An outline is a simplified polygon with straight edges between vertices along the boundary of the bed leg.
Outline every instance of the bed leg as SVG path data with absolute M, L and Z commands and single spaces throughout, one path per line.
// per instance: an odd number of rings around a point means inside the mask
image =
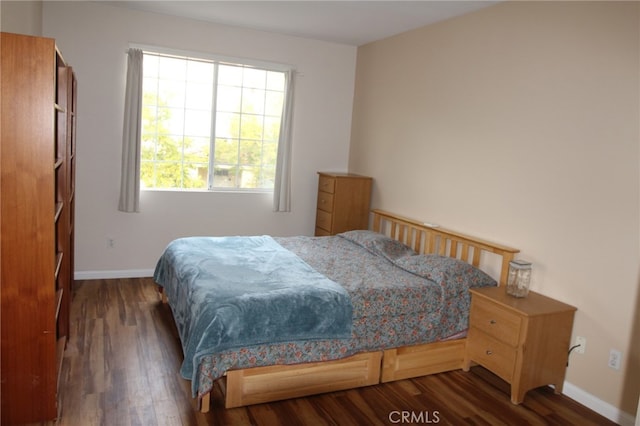
M 200 406 L 200 412 L 202 413 L 206 413 L 210 411 L 210 399 L 211 393 L 209 392 L 201 397 L 199 402 Z

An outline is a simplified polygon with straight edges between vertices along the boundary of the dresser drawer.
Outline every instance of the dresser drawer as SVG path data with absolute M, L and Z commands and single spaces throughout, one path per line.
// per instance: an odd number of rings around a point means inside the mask
M 491 371 L 506 381 L 511 382 L 513 377 L 516 358 L 516 349 L 500 341 L 477 329 L 472 327 L 470 328 L 467 343 L 467 350 L 471 358 Z
M 319 178 L 319 183 L 318 190 L 321 191 L 327 192 L 333 194 L 335 191 L 336 178 L 324 175 L 320 175 Z
M 331 232 L 332 217 L 332 214 L 319 209 L 317 211 L 316 224 L 316 228 L 321 228 L 329 232 Z
M 491 301 L 479 298 L 473 298 L 470 316 L 470 322 L 475 327 L 493 337 L 511 346 L 515 346 L 519 343 L 521 322 L 522 320 L 520 316 Z
M 317 198 L 317 208 L 324 211 L 329 212 L 333 212 L 334 200 L 334 194 L 322 191 L 319 191 Z

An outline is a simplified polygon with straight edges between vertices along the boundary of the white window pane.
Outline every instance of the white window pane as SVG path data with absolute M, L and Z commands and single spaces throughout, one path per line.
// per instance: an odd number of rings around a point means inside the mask
M 222 85 L 233 86 L 242 86 L 242 67 L 225 65 L 220 65 L 218 71 L 218 84 Z
M 157 186 L 163 188 L 182 188 L 182 171 L 181 162 L 158 162 L 156 164 L 155 177 Z
M 158 80 L 154 78 L 143 78 L 143 105 L 157 105 L 158 101 L 158 91 L 157 93 Z
M 198 61 L 188 61 L 187 66 L 187 79 L 189 82 L 200 83 L 206 83 L 211 84 L 213 80 L 213 71 L 214 67 L 213 63 L 210 63 Z
M 159 70 L 159 57 L 154 55 L 143 55 L 143 77 L 152 77 L 157 78 Z
M 285 88 L 285 73 L 281 72 L 268 71 L 267 76 L 267 83 L 266 88 L 269 90 L 273 90 L 280 91 L 284 92 Z
M 212 106 L 212 95 L 213 86 L 209 83 L 193 83 L 189 82 L 186 88 L 186 95 L 185 108 L 208 110 L 210 114 Z
M 157 122 L 157 107 L 154 105 L 143 105 L 142 110 L 142 122 L 143 132 L 152 129 L 155 131 L 155 129 Z
M 186 162 L 182 166 L 182 187 L 186 189 L 206 189 L 208 184 L 208 163 Z
M 160 107 L 158 110 L 158 133 L 178 135 L 182 135 L 184 128 L 184 112 L 182 109 L 172 108 L 166 108 Z
M 188 156 L 187 161 L 191 162 L 208 163 L 209 159 L 210 145 L 210 139 L 207 137 L 190 137 L 185 140 L 185 155 Z
M 265 141 L 269 141 L 276 142 L 279 140 L 280 129 L 281 125 L 281 119 L 278 117 L 265 117 L 264 122 L 264 126 L 263 137 Z
M 141 142 L 141 160 L 155 160 L 156 140 L 154 135 L 142 135 Z
M 159 77 L 163 79 L 169 79 L 185 81 L 186 79 L 186 60 L 182 59 L 173 58 L 165 57 L 159 57 Z
M 257 187 L 262 188 L 273 188 L 275 180 L 275 167 L 263 167 L 261 170 L 261 175 Z
M 232 188 L 236 187 L 237 167 L 233 166 L 217 166 L 214 170 L 214 187 L 225 188 Z
M 239 142 L 235 139 L 216 139 L 215 145 L 215 149 L 214 164 L 219 165 L 232 165 L 238 163 L 238 146 Z
M 182 137 L 173 135 L 158 135 L 155 150 L 155 161 L 170 161 L 177 162 L 181 160 L 182 152 Z
M 160 79 L 158 83 L 158 88 L 159 98 L 158 102 L 162 105 L 177 107 L 184 107 L 185 103 L 186 89 L 184 81 L 180 81 Z
M 240 168 L 239 185 L 240 188 L 250 189 L 258 187 L 258 182 L 260 174 L 260 170 L 259 167 L 248 167 L 244 166 Z
M 141 163 L 141 170 L 140 174 L 141 178 L 141 188 L 156 188 L 154 174 L 155 163 L 150 161 L 146 161 L 142 160 Z
M 267 74 L 265 70 L 256 69 L 254 68 L 244 68 L 243 86 L 246 87 L 264 89 L 266 86 L 266 82 Z
M 240 145 L 239 156 L 240 154 L 239 163 L 242 165 L 259 165 L 261 162 L 261 151 L 262 145 L 259 141 L 249 140 L 241 140 Z
M 211 131 L 211 116 L 209 111 L 197 110 L 185 110 L 184 131 L 185 135 L 194 136 L 208 136 Z
M 266 91 L 265 106 L 265 115 L 281 117 L 283 110 L 284 96 L 283 92 Z
M 264 114 L 265 92 L 264 90 L 243 88 L 242 93 L 242 113 L 260 114 L 260 115 Z
M 277 159 L 277 146 L 278 146 L 277 142 L 266 142 L 262 144 L 262 164 L 268 168 L 272 168 L 275 170 Z
M 244 139 L 261 140 L 263 137 L 263 117 L 254 115 L 246 114 L 241 115 L 240 128 L 240 138 Z
M 240 106 L 242 93 L 242 89 L 238 87 L 226 86 L 219 86 L 217 92 L 217 111 L 233 112 L 237 112 L 240 110 Z
M 217 114 L 216 121 L 216 127 L 215 136 L 218 138 L 239 138 L 240 114 L 234 113 L 223 113 L 221 112 Z

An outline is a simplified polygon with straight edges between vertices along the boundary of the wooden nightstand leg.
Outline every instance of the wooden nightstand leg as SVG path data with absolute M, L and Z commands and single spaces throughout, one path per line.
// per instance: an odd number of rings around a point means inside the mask
M 512 385 L 511 396 L 511 400 L 512 404 L 517 405 L 521 404 L 523 402 L 526 391 L 520 391 L 516 390 Z
M 465 341 L 465 349 L 462 366 L 462 370 L 465 372 L 469 372 L 472 365 L 472 360 L 468 348 L 468 343 L 469 342 Z M 473 363 L 474 366 L 476 364 L 474 363 Z
M 561 382 L 553 384 L 555 394 L 562 394 L 564 381 L 561 381 Z
M 470 371 L 471 361 L 466 355 L 465 357 L 462 364 L 462 369 L 464 372 L 468 372 Z

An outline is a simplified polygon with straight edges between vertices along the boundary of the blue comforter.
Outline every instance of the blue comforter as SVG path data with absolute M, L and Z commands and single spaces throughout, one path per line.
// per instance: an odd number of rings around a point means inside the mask
M 351 338 L 352 308 L 349 296 L 345 289 L 316 271 L 294 254 L 281 246 L 269 236 L 253 237 L 195 237 L 178 239 L 169 244 L 156 266 L 154 279 L 166 292 L 181 339 L 185 358 L 181 370 L 181 376 L 192 380 L 192 389 L 198 390 L 198 367 L 201 357 L 225 350 L 259 344 L 311 339 Z

